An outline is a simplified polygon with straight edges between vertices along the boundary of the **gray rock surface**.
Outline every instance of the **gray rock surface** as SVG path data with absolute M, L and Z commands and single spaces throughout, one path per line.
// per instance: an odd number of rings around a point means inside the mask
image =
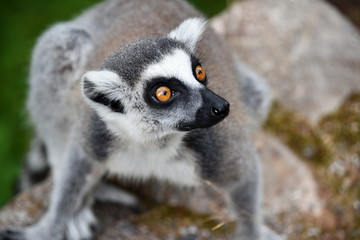
M 264 219 L 268 225 L 285 235 L 292 232 L 290 223 L 300 214 L 308 213 L 314 216 L 322 215 L 323 205 L 317 191 L 317 185 L 309 168 L 299 159 L 282 143 L 275 136 L 265 132 L 258 133 L 255 139 L 260 156 L 263 162 L 264 190 Z M 163 220 L 164 206 L 155 206 L 140 213 L 134 213 L 129 207 L 105 203 L 96 205 L 96 214 L 104 227 L 99 239 L 104 240 L 119 238 L 124 239 L 169 239 L 176 236 L 186 236 L 193 234 L 204 237 L 204 239 L 226 239 L 226 235 L 216 235 L 209 238 L 212 233 L 209 229 L 199 226 L 199 222 L 209 217 L 204 215 L 190 216 L 190 223 L 187 214 L 178 216 L 172 212 Z M 139 189 L 142 195 L 146 198 L 152 195 L 152 191 L 158 191 L 160 187 L 163 194 L 156 196 L 156 200 L 169 202 L 173 206 L 179 206 L 184 205 L 193 211 L 212 214 L 214 216 L 222 216 L 221 223 L 231 219 L 231 214 L 227 215 L 227 205 L 221 193 L 210 187 L 204 191 L 176 192 L 171 187 L 159 186 L 150 183 L 145 189 Z M 50 182 L 46 183 L 36 187 L 20 195 L 7 205 L 0 213 L 0 229 L 9 226 L 22 226 L 31 224 L 39 218 L 48 204 L 48 197 L 51 186 Z M 264 226 L 263 231 L 270 239 L 280 239 L 278 235 Z M 152 220 L 158 223 L 153 225 L 148 222 L 152 217 L 154 213 L 159 219 Z M 280 216 L 287 216 L 285 221 L 278 221 Z M 159 233 L 163 234 L 164 230 L 166 234 L 159 238 Z M 180 208 L 174 211 L 184 211 Z M 216 226 L 215 222 L 211 225 Z
M 307 212 L 317 215 L 321 213 L 323 205 L 319 197 L 316 182 L 309 167 L 301 160 L 285 145 L 275 136 L 269 133 L 261 132 L 256 138 L 259 153 L 262 160 L 263 166 L 265 206 L 266 215 L 270 216 L 281 213 L 294 211 Z
M 259 154 L 262 160 L 263 166 L 264 204 L 264 216 L 267 223 L 284 233 L 291 231 L 289 228 L 292 224 L 286 225 L 286 223 L 294 222 L 295 218 L 302 214 L 308 214 L 318 218 L 323 214 L 324 208 L 324 204 L 318 193 L 318 185 L 312 174 L 310 168 L 301 160 L 285 145 L 275 136 L 266 132 L 262 132 L 256 135 L 256 142 Z M 281 215 L 285 218 L 285 225 L 279 223 L 278 219 Z
M 231 234 L 234 229 L 230 219 L 222 213 L 227 211 L 225 205 L 219 206 L 223 196 L 213 192 L 211 199 L 204 200 L 204 196 L 196 202 L 190 201 L 190 207 L 199 207 L 201 212 L 205 209 L 203 205 L 211 205 L 211 211 L 213 215 L 208 215 L 190 212 L 180 207 L 158 204 L 135 211 L 129 207 L 114 203 L 97 203 L 95 206 L 95 214 L 99 220 L 101 228 L 98 235 L 98 240 L 112 240 L 117 239 L 130 240 L 134 239 L 143 240 L 183 240 L 187 239 L 206 240 L 220 240 L 232 239 Z M 21 194 L 15 198 L 6 206 L 0 212 L 0 229 L 11 227 L 20 227 L 30 225 L 37 221 L 44 212 L 48 205 L 48 199 L 51 188 L 50 180 L 32 188 L 28 191 Z M 281 240 L 282 238 L 269 228 L 263 225 L 261 230 L 268 240 Z M 186 196 L 191 197 L 190 195 L 183 194 L 182 199 Z M 218 224 L 219 228 L 215 228 Z
M 114 203 L 97 203 L 95 206 L 95 214 L 99 220 L 101 228 L 98 235 L 98 240 L 108 240 L 121 239 L 125 240 L 140 239 L 148 240 L 171 239 L 182 239 L 192 235 L 199 236 L 198 240 L 205 239 L 227 239 L 226 237 L 229 233 L 218 231 L 212 236 L 211 227 L 215 227 L 216 223 L 208 220 L 209 215 L 195 214 L 188 212 L 184 209 L 162 205 L 153 205 L 137 211 L 129 207 Z M 46 182 L 32 188 L 28 191 L 21 194 L 16 197 L 0 211 L 0 229 L 11 227 L 17 228 L 35 223 L 45 211 L 49 203 L 49 195 L 52 185 L 48 179 Z M 210 229 L 199 225 L 202 221 L 209 221 Z M 216 206 L 216 199 L 211 202 Z
M 335 110 L 346 96 L 352 91 L 360 90 L 360 37 L 358 31 L 335 9 L 327 3 L 321 0 L 250 0 L 235 3 L 230 9 L 217 17 L 212 21 L 212 25 L 217 32 L 224 37 L 233 48 L 240 59 L 268 79 L 275 99 L 279 100 L 286 107 L 301 113 L 314 123 L 325 114 Z

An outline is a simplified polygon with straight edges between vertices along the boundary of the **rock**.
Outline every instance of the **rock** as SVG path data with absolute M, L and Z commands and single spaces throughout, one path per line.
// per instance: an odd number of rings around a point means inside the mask
M 211 211 L 213 215 L 197 213 L 188 210 L 182 207 L 163 204 L 149 204 L 143 209 L 135 211 L 130 207 L 124 206 L 119 204 L 106 202 L 99 202 L 95 204 L 94 211 L 102 227 L 97 239 L 102 240 L 124 239 L 123 240 L 141 239 L 154 240 L 165 239 L 163 240 L 174 239 L 178 240 L 182 239 L 211 240 L 223 239 L 221 240 L 231 239 L 231 234 L 234 230 L 235 226 L 232 219 L 222 213 L 227 211 L 227 206 L 218 204 L 223 196 L 207 190 L 207 194 L 213 195 L 211 199 L 200 199 L 196 205 L 193 200 L 189 201 L 189 208 L 204 205 L 208 205 L 212 207 Z M 6 206 L 0 212 L 0 229 L 11 227 L 20 227 L 30 225 L 36 222 L 45 211 L 48 205 L 48 201 L 51 184 L 49 180 L 32 188 L 16 197 Z M 270 229 L 263 225 L 261 229 L 267 240 L 281 240 L 282 238 Z M 205 193 L 198 193 L 197 198 Z M 187 199 L 184 194 L 180 199 Z M 202 206 L 200 212 L 207 208 Z M 173 202 L 174 205 L 178 205 L 179 203 Z M 145 202 L 150 200 L 145 198 Z
M 168 201 L 171 205 L 153 204 L 140 212 L 134 212 L 131 208 L 112 203 L 98 203 L 95 207 L 95 212 L 103 228 L 99 237 L 100 240 L 117 239 L 170 239 L 175 236 L 187 237 L 193 235 L 204 236 L 197 239 L 226 239 L 232 229 L 231 220 L 231 214 L 227 213 L 228 209 L 225 198 L 211 186 L 203 191 L 176 192 L 170 187 L 156 185 L 151 183 L 143 188 L 136 187 L 147 202 L 153 191 L 164 193 L 156 196 L 156 201 Z M 290 233 L 289 227 L 295 218 L 301 214 L 308 213 L 314 216 L 322 215 L 323 204 L 317 192 L 317 185 L 308 167 L 300 160 L 283 144 L 274 136 L 263 131 L 256 136 L 256 142 L 260 156 L 263 160 L 264 192 L 264 219 L 268 225 L 284 234 Z M 0 213 L 0 229 L 10 226 L 15 226 L 19 227 L 33 223 L 42 215 L 48 204 L 48 198 L 51 185 L 48 180 L 46 183 L 33 188 L 29 191 L 21 194 L 8 204 Z M 268 228 L 263 227 L 263 233 L 270 239 L 282 239 Z M 225 223 L 225 227 L 211 237 L 211 228 L 222 222 Z M 221 216 L 220 220 L 207 222 L 211 216 Z M 286 222 L 279 221 L 279 216 L 286 217 Z M 182 205 L 193 211 L 185 210 Z M 208 224 L 203 225 L 204 221 Z
M 288 108 L 304 115 L 313 123 L 318 121 L 324 114 L 334 111 L 348 94 L 353 91 L 360 90 L 360 36 L 356 29 L 346 19 L 327 3 L 321 0 L 252 0 L 237 2 L 229 9 L 212 21 L 212 25 L 217 32 L 224 37 L 230 46 L 234 48 L 238 57 L 268 80 L 275 98 Z
M 49 195 L 51 187 L 50 181 L 48 181 L 43 184 L 35 187 L 30 190 L 18 195 L 18 196 L 9 202 L 0 212 L 0 229 L 9 226 L 19 227 L 29 225 L 33 223 L 43 215 L 44 209 L 46 209 L 49 203 Z
M 234 230 L 234 225 L 231 219 L 226 216 L 221 211 L 226 209 L 225 204 L 221 207 L 217 204 L 223 204 L 221 200 L 222 196 L 209 189 L 205 192 L 200 192 L 194 195 L 199 197 L 205 194 L 210 194 L 215 198 L 198 202 L 197 206 L 204 205 L 198 210 L 203 211 L 208 211 L 210 203 L 212 213 L 220 218 L 214 219 L 211 214 L 195 213 L 182 207 L 176 207 L 180 204 L 177 201 L 169 205 L 151 202 L 154 200 L 145 196 L 142 202 L 141 208 L 135 211 L 132 207 L 125 206 L 114 202 L 97 202 L 94 207 L 94 211 L 100 223 L 101 230 L 97 239 L 102 240 L 125 239 L 123 240 L 140 239 L 156 240 L 161 239 L 178 239 L 192 235 L 196 235 L 198 240 L 207 239 L 229 239 L 229 237 Z M 0 211 L 0 229 L 11 227 L 17 228 L 33 224 L 38 220 L 47 209 L 49 202 L 49 197 L 52 186 L 51 181 L 47 180 L 40 184 L 17 196 Z M 218 229 L 213 231 L 211 229 L 223 221 L 224 225 Z M 184 204 L 191 208 L 195 204 L 193 200 L 191 200 Z M 167 191 L 171 190 L 161 186 L 164 191 L 163 198 L 167 198 Z M 187 196 L 182 196 L 181 199 L 185 200 Z M 173 191 L 176 196 L 179 193 Z M 148 194 L 144 191 L 142 194 Z M 148 189 L 145 185 L 144 188 Z
M 274 226 L 285 234 L 289 225 L 281 225 L 278 220 L 279 216 L 286 217 L 286 223 L 293 222 L 301 214 L 308 214 L 318 218 L 323 214 L 324 204 L 318 193 L 318 185 L 314 178 L 310 169 L 275 136 L 265 132 L 261 132 L 256 137 L 256 141 L 260 157 L 262 159 L 263 167 L 264 203 L 264 214 L 266 222 L 271 226 Z

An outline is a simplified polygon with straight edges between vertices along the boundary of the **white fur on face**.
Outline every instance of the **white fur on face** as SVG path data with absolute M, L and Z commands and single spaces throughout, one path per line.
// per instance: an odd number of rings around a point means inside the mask
M 182 82 L 191 88 L 196 89 L 203 88 L 203 85 L 197 81 L 193 75 L 192 69 L 192 65 L 190 55 L 183 50 L 178 49 L 170 54 L 164 57 L 161 61 L 148 66 L 142 75 L 142 79 L 149 80 L 153 78 L 160 77 L 171 78 L 175 78 Z
M 116 135 L 122 135 L 122 137 L 127 138 L 143 138 L 144 132 L 144 126 L 141 126 L 140 116 L 134 117 L 130 110 L 135 101 L 130 96 L 137 95 L 136 90 L 131 90 L 116 73 L 106 70 L 101 70 L 99 71 L 90 71 L 85 74 L 83 78 L 83 85 L 85 79 L 94 84 L 94 89 L 90 90 L 97 94 L 101 94 L 106 95 L 107 98 L 115 100 L 120 100 L 124 106 L 126 114 L 114 112 L 108 107 L 100 103 L 94 102 L 86 96 L 84 96 L 85 101 L 92 107 L 107 124 L 108 128 Z
M 96 94 L 101 94 L 106 95 L 107 98 L 115 100 L 120 100 L 124 106 L 125 113 L 114 112 L 107 106 L 93 101 L 84 95 L 85 101 L 98 113 L 102 120 L 106 122 L 107 126 L 112 133 L 117 136 L 128 139 L 135 142 L 145 142 L 161 136 L 163 133 L 153 128 L 157 126 L 149 122 L 144 122 L 143 117 L 151 114 L 145 112 L 149 109 L 142 109 L 142 112 L 134 111 L 134 105 L 143 102 L 142 94 L 143 88 L 141 83 L 136 88 L 132 89 L 129 87 L 121 79 L 117 74 L 106 70 L 102 70 L 100 71 L 92 71 L 88 72 L 84 75 L 83 80 L 86 80 L 94 84 L 93 89 L 86 91 L 92 91 Z M 147 104 L 143 103 L 141 104 L 145 106 Z
M 90 71 L 88 72 L 83 76 L 83 80 L 86 79 L 96 85 L 96 91 L 107 95 L 110 99 L 116 99 L 118 98 L 117 94 L 120 87 L 121 80 L 119 76 L 115 73 L 107 70 L 103 70 L 99 71 Z
M 206 21 L 200 18 L 190 18 L 181 23 L 178 27 L 169 33 L 168 36 L 184 43 L 188 47 L 191 52 L 195 52 L 197 42 L 198 42 L 206 27 Z
M 120 80 L 119 76 L 115 73 L 107 70 L 102 70 L 98 71 L 88 71 L 84 76 L 84 78 L 86 78 L 90 80 L 95 84 L 99 86 L 111 84 L 115 84 L 114 85 L 118 84 Z

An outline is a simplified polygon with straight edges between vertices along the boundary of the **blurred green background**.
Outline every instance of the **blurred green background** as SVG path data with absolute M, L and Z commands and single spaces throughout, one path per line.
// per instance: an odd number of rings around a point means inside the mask
M 0 43 L 0 71 L 1 75 L 0 84 L 0 206 L 7 202 L 13 194 L 15 180 L 20 168 L 21 163 L 26 154 L 29 144 L 31 136 L 31 127 L 28 120 L 25 105 L 27 86 L 26 80 L 28 73 L 32 49 L 38 36 L 47 28 L 51 25 L 56 22 L 68 20 L 75 16 L 88 7 L 100 0 L 14 0 L 0 2 L 0 30 L 1 34 Z M 224 9 L 231 2 L 223 0 L 190 0 L 196 7 L 210 17 Z

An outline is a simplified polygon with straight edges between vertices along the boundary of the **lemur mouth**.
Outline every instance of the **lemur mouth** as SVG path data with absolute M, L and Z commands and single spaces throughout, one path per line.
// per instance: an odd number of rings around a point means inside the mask
M 230 109 L 230 105 L 227 101 L 208 89 L 204 89 L 201 93 L 203 100 L 203 106 L 197 111 L 195 121 L 189 122 L 183 122 L 178 125 L 178 129 L 181 131 L 188 131 L 199 128 L 207 128 L 215 125 L 225 119 L 229 115 Z

